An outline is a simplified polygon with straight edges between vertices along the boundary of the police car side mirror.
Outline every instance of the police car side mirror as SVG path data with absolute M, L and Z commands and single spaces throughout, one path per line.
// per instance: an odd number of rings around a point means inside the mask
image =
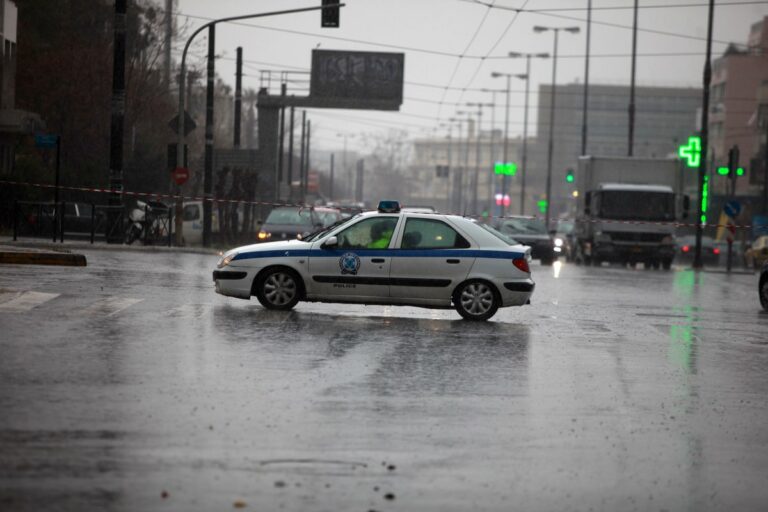
M 326 240 L 322 245 L 322 248 L 327 249 L 329 249 L 337 246 L 338 244 L 338 240 L 336 236 L 332 236 Z

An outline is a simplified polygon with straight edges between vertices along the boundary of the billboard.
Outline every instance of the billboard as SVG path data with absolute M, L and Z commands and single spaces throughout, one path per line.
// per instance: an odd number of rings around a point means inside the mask
M 396 109 L 403 101 L 404 53 L 368 52 L 327 50 L 314 50 L 312 54 L 312 68 L 310 88 L 310 97 L 314 102 L 321 101 L 328 105 L 339 104 L 346 105 L 355 104 L 355 108 L 380 108 L 387 103 Z

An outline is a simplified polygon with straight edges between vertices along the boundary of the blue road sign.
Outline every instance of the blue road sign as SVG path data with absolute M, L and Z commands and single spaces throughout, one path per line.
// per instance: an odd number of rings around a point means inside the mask
M 35 146 L 38 148 L 55 148 L 57 144 L 57 135 L 45 134 L 35 134 Z
M 741 211 L 741 204 L 736 200 L 730 200 L 724 204 L 724 211 L 729 217 L 734 218 L 738 216 Z

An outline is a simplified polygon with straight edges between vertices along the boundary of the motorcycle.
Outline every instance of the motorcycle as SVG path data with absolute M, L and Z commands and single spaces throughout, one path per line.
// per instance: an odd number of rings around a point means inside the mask
M 136 240 L 143 239 L 146 244 L 149 239 L 155 240 L 160 238 L 162 229 L 161 222 L 157 218 L 163 215 L 168 215 L 168 207 L 162 203 L 156 202 L 147 202 L 140 200 L 136 200 L 136 206 L 129 212 L 128 217 L 130 222 L 126 230 L 124 241 L 125 244 L 130 245 Z

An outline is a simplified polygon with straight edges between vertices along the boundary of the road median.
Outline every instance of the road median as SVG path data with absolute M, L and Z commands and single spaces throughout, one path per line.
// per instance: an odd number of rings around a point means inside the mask
M 24 248 L 4 246 L 0 246 L 0 264 L 35 265 L 77 266 L 86 266 L 87 262 L 86 257 L 82 254 L 60 251 L 39 250 Z

